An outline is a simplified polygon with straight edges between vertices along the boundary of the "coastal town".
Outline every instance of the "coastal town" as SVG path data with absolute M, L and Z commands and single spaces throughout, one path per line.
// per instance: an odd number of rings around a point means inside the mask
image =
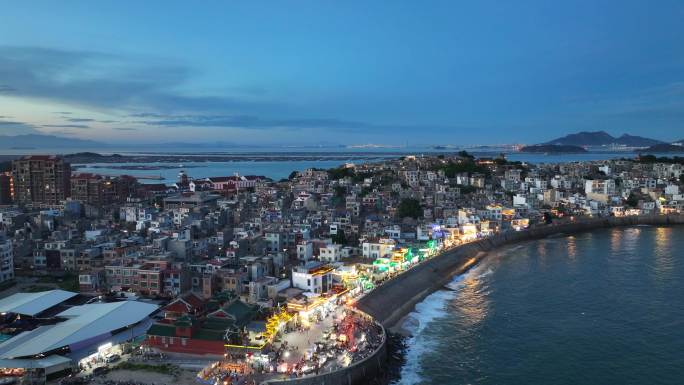
M 77 172 L 63 155 L 31 155 L 12 160 L 0 177 L 0 379 L 9 383 L 128 383 L 149 384 L 171 382 L 214 385 L 278 383 L 340 371 L 372 357 L 387 342 L 385 327 L 354 305 L 380 285 L 453 248 L 499 234 L 583 218 L 679 214 L 684 208 L 684 159 L 640 155 L 611 160 L 534 164 L 507 160 L 505 156 L 477 157 L 463 151 L 422 156 L 409 155 L 358 164 L 347 163 L 335 168 L 294 171 L 283 180 L 234 173 L 194 179 L 191 169 L 180 172 L 174 184 L 151 183 L 128 176 L 108 176 Z M 158 373 L 149 379 L 135 373 Z M 132 373 L 128 381 L 121 373 Z

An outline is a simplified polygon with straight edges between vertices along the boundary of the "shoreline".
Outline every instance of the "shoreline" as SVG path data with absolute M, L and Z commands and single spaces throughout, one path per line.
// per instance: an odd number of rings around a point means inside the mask
M 502 246 L 532 240 L 536 240 L 555 235 L 569 235 L 601 228 L 626 227 L 640 225 L 667 225 L 684 224 L 684 215 L 658 215 L 596 218 L 583 218 L 573 221 L 540 226 L 517 232 L 509 231 L 450 249 L 414 268 L 410 274 L 401 274 L 369 293 L 357 302 L 356 306 L 382 324 L 386 330 L 406 336 L 411 336 L 402 326 L 410 314 L 415 310 L 415 306 L 428 296 L 448 284 L 455 276 L 463 274 L 476 265 L 492 251 Z

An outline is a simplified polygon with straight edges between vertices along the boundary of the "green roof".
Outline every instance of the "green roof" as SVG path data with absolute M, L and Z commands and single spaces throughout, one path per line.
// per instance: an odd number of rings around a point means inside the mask
M 256 312 L 255 308 L 239 300 L 230 303 L 228 306 L 224 306 L 223 309 L 226 313 L 234 317 L 236 325 L 243 327 L 249 323 L 252 319 Z
M 213 295 L 215 296 L 211 299 L 216 301 L 223 302 L 228 301 L 236 297 L 235 293 L 232 291 L 223 291 Z
M 163 324 L 155 323 L 147 330 L 147 335 L 161 336 L 170 337 L 176 337 L 176 330 L 175 326 Z
M 218 330 L 210 330 L 202 328 L 193 334 L 193 338 L 204 340 L 214 340 L 214 341 L 218 340 L 222 341 L 226 331 Z
M 213 317 L 209 317 L 202 325 L 202 329 L 206 329 L 217 330 L 223 331 L 227 329 L 235 327 L 235 323 L 232 319 Z

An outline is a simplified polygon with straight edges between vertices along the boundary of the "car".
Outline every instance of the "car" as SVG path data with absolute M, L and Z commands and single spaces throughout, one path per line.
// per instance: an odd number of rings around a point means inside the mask
M 105 361 L 108 363 L 112 363 L 117 361 L 121 359 L 120 355 L 116 354 L 113 354 L 106 357 Z

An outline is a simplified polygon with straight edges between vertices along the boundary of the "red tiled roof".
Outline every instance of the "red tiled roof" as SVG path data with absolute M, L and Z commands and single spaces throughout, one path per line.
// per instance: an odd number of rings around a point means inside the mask
M 204 301 L 192 293 L 190 293 L 182 297 L 176 299 L 166 306 L 164 308 L 165 311 L 171 311 L 181 313 L 189 313 L 199 309 L 204 305 Z

